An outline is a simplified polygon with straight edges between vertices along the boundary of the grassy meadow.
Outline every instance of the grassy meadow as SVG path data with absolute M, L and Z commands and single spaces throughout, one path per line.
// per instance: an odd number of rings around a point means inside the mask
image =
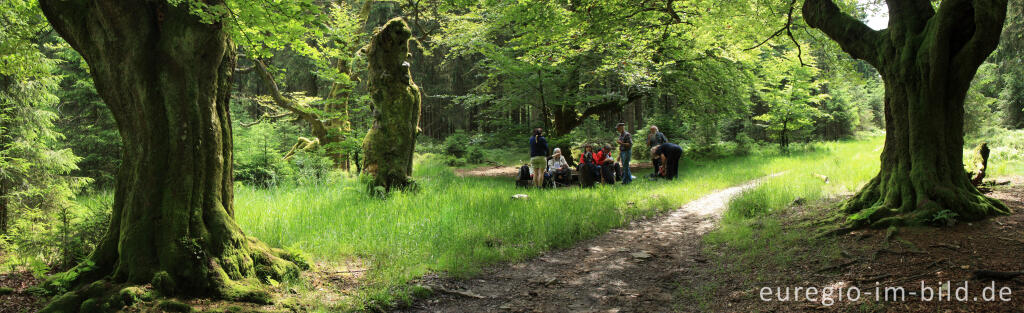
M 356 179 L 335 178 L 324 183 L 259 189 L 240 185 L 236 190 L 236 219 L 245 231 L 272 245 L 301 249 L 318 261 L 337 262 L 358 260 L 368 269 L 361 288 L 350 305 L 388 304 L 409 299 L 408 282 L 432 271 L 462 277 L 477 273 L 483 266 L 528 258 L 546 250 L 567 247 L 576 242 L 594 237 L 639 217 L 653 215 L 679 206 L 713 191 L 777 172 L 787 172 L 783 177 L 812 177 L 813 172 L 836 178 L 841 183 L 833 185 L 847 191 L 854 190 L 876 170 L 883 138 L 874 137 L 857 141 L 820 143 L 794 147 L 790 153 L 783 154 L 772 148 L 756 151 L 750 155 L 703 161 L 686 160 L 680 171 L 680 179 L 673 181 L 650 181 L 641 177 L 649 172 L 633 173 L 639 177 L 632 185 L 599 186 L 591 189 L 574 188 L 551 190 L 516 189 L 509 178 L 459 178 L 433 155 L 419 155 L 414 174 L 421 187 L 416 193 L 396 193 L 384 201 L 367 195 Z M 774 191 L 759 189 L 774 204 L 792 202 L 788 195 L 775 196 Z M 525 200 L 512 199 L 519 192 L 530 196 Z M 816 188 L 809 186 L 784 186 L 783 188 Z

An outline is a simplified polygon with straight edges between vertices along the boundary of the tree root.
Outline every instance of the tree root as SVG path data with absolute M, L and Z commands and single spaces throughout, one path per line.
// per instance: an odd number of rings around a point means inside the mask
M 86 261 L 69 271 L 51 276 L 39 288 L 53 294 L 60 294 L 39 312 L 118 312 L 122 308 L 141 301 L 150 301 L 159 297 L 181 296 L 192 297 L 209 297 L 226 300 L 264 304 L 272 303 L 272 295 L 261 285 L 272 280 L 278 281 L 298 279 L 300 270 L 309 270 L 309 265 L 305 258 L 300 254 L 270 247 L 252 237 L 247 237 L 247 247 L 236 253 L 224 253 L 221 258 L 208 258 L 207 280 L 212 290 L 205 290 L 177 283 L 185 279 L 177 279 L 166 271 L 162 271 L 155 273 L 148 289 L 137 283 L 112 281 L 111 276 L 95 279 L 102 272 L 110 272 L 110 268 L 95 267 L 93 261 Z M 242 270 L 247 261 L 252 270 Z M 85 285 L 80 282 L 94 281 Z M 78 286 L 73 289 L 67 286 Z

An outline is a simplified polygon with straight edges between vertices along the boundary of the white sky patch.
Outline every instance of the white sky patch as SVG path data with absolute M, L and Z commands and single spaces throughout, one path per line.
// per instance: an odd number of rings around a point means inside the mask
M 865 21 L 866 25 L 875 30 L 879 30 L 887 28 L 888 20 L 888 9 L 884 2 L 867 0 L 859 0 L 860 4 L 865 7 L 867 14 Z

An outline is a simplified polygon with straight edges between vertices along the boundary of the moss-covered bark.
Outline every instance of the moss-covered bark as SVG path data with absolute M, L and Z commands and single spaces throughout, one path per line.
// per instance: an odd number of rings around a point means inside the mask
M 408 42 L 412 33 L 405 21 L 400 18 L 395 18 L 376 31 L 366 50 L 369 66 L 369 87 L 373 103 L 373 111 L 374 121 L 364 140 L 364 170 L 374 177 L 371 188 L 379 186 L 389 190 L 393 188 L 404 188 L 412 183 L 411 179 L 413 155 L 421 108 L 421 96 L 419 88 L 412 80 L 407 60 L 409 56 Z
M 273 249 L 244 234 L 233 219 L 232 140 L 228 105 L 235 58 L 231 42 L 219 23 L 203 24 L 185 8 L 176 7 L 161 1 L 42 0 L 40 4 L 52 26 L 88 63 L 97 90 L 115 117 L 125 147 L 123 164 L 118 174 L 111 223 L 105 238 L 87 260 L 58 279 L 73 291 L 54 300 L 43 312 L 74 312 L 94 304 L 98 293 L 91 282 L 126 285 L 150 283 L 165 295 L 208 296 L 265 302 L 267 297 L 252 286 L 259 279 L 284 277 L 297 274 L 298 268 L 283 252 Z
M 947 210 L 957 213 L 958 219 L 975 220 L 995 214 L 1007 213 L 1008 209 L 998 201 L 985 197 L 972 185 L 963 165 L 963 129 L 964 99 L 977 68 L 996 47 L 1006 11 L 1006 0 L 945 0 L 936 13 L 928 0 L 887 1 L 890 14 L 889 29 L 876 31 L 840 11 L 831 0 L 807 0 L 802 11 L 808 24 L 823 31 L 853 57 L 867 61 L 879 70 L 885 83 L 885 106 L 886 138 L 881 157 L 881 171 L 862 190 L 845 204 L 845 211 L 851 214 L 848 220 L 851 227 L 882 226 L 930 221 L 937 213 Z

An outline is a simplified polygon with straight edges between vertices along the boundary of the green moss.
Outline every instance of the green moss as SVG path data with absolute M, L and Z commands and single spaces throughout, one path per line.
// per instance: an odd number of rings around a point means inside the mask
M 138 286 L 133 286 L 124 288 L 119 291 L 118 295 L 122 304 L 126 306 L 129 306 L 135 303 L 145 301 L 149 301 L 153 300 L 154 296 L 150 291 Z
M 218 291 L 221 297 L 228 300 L 237 301 L 248 302 L 260 304 L 271 304 L 273 299 L 269 292 L 253 286 L 259 285 L 259 283 L 255 281 L 251 281 L 246 284 L 242 284 L 234 281 L 229 281 L 222 286 Z
M 154 289 L 161 293 L 165 295 L 171 295 L 175 293 L 176 287 L 174 279 L 165 271 L 161 271 L 154 274 L 152 281 L 152 285 Z
M 157 308 L 165 312 L 193 312 L 192 307 L 182 302 L 174 300 L 168 299 L 170 300 L 162 300 L 157 304 Z
M 81 296 L 73 292 L 68 292 L 53 300 L 39 312 L 44 313 L 54 312 L 55 313 L 74 312 L 79 309 L 83 300 Z
M 96 299 L 88 299 L 80 304 L 79 312 L 84 313 L 103 312 L 100 302 Z
M 288 248 L 281 254 L 281 258 L 288 261 L 292 262 L 302 270 L 310 270 L 311 266 L 310 258 L 301 251 L 297 249 L 293 248 Z

